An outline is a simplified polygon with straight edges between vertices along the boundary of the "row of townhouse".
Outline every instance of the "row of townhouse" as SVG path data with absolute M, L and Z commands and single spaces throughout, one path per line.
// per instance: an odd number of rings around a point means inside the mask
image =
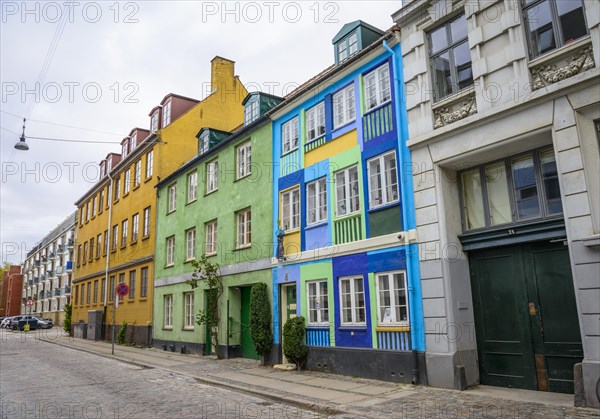
M 102 163 L 102 179 L 78 201 L 77 253 L 73 296 L 75 335 L 95 339 L 110 336 L 110 318 L 129 323 L 127 341 L 178 351 L 256 358 L 249 327 L 251 285 L 265 283 L 271 294 L 274 342 L 269 362 L 282 362 L 282 329 L 288 318 L 306 317 L 307 369 L 460 389 L 479 384 L 575 393 L 577 404 L 599 406 L 600 375 L 600 183 L 598 62 L 600 11 L 598 1 L 500 0 L 417 0 L 405 1 L 387 32 L 359 21 L 344 25 L 333 40 L 334 64 L 283 98 L 259 92 L 248 93 L 233 72 L 233 62 L 217 57 L 212 62 L 212 93 L 201 102 L 170 94 L 150 114 L 150 130 L 134 129 L 123 142 L 122 154 L 110 154 Z M 190 287 L 195 261 L 202 255 L 219 264 L 224 288 L 219 303 L 219 325 L 210 331 L 195 322 L 197 313 L 207 307 L 209 289 Z M 129 296 L 115 296 L 115 285 L 129 284 Z M 217 348 L 209 336 L 219 336 Z
M 76 217 L 75 211 L 37 243 L 28 253 L 21 269 L 23 276 L 22 297 L 20 301 L 20 313 L 51 319 L 54 323 L 62 325 L 64 320 L 64 306 L 71 303 L 71 291 L 73 272 L 73 263 Z

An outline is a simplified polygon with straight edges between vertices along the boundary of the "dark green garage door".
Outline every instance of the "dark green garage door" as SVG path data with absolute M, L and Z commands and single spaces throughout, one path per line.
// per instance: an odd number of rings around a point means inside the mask
M 581 361 L 583 356 L 576 305 L 567 247 L 562 242 L 554 243 L 545 242 L 475 251 L 469 254 L 481 383 L 491 385 L 559 392 L 573 393 L 573 365 Z

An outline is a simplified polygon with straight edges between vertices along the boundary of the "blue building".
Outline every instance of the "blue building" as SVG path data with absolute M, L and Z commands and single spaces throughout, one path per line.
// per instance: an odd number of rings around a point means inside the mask
M 273 161 L 277 162 L 273 177 L 273 209 L 275 253 L 273 277 L 274 334 L 277 357 L 281 360 L 282 329 L 287 319 L 303 315 L 307 320 L 308 369 L 403 382 L 426 382 L 424 355 L 425 346 L 416 236 L 410 155 L 406 146 L 407 130 L 401 49 L 392 29 L 384 32 L 360 20 L 345 25 L 333 40 L 335 64 L 292 92 L 273 113 Z

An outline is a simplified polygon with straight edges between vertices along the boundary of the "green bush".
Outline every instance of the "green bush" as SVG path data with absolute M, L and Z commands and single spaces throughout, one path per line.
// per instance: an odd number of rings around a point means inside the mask
M 119 344 L 123 344 L 125 340 L 125 335 L 127 327 L 127 323 L 125 320 L 122 324 L 117 336 L 117 340 Z
M 264 366 L 265 355 L 270 352 L 273 342 L 273 336 L 271 326 L 271 310 L 267 285 L 263 283 L 258 283 L 253 285 L 251 290 L 250 311 L 250 326 L 251 334 L 256 352 L 261 356 L 261 361 Z
M 283 352 L 285 357 L 291 362 L 296 364 L 299 369 L 301 369 L 308 351 L 308 349 L 304 343 L 305 337 L 305 318 L 301 316 L 299 317 L 289 319 L 285 324 L 283 330 Z
M 70 337 L 71 333 L 72 311 L 72 305 L 67 303 L 64 307 L 65 317 L 63 325 L 64 332 L 65 331 Z

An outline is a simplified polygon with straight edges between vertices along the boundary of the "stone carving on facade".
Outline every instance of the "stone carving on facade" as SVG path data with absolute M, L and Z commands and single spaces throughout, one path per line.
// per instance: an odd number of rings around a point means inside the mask
M 470 96 L 458 109 L 454 110 L 450 107 L 444 107 L 434 110 L 434 129 L 439 128 L 465 118 L 466 117 L 477 113 L 477 108 L 475 96 Z
M 593 56 L 592 45 L 580 50 L 562 67 L 558 67 L 554 64 L 550 65 L 543 65 L 539 67 L 531 69 L 533 87 L 533 91 L 565 79 L 595 67 L 595 64 Z

